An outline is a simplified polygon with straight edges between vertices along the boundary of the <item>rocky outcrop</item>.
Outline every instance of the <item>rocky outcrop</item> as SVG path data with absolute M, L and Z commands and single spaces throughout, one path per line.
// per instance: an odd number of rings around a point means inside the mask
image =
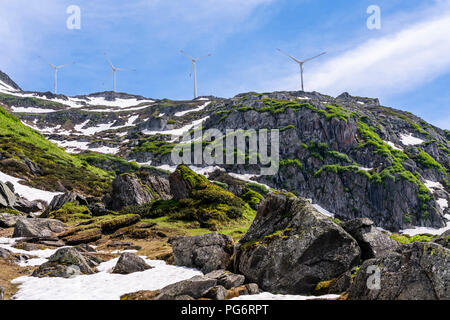
M 190 197 L 192 189 L 200 189 L 205 187 L 210 182 L 204 176 L 193 173 L 187 166 L 183 165 L 179 165 L 175 171 L 169 176 L 170 188 L 174 199 L 184 199 Z
M 211 233 L 193 237 L 183 237 L 173 238 L 169 241 L 172 247 L 174 255 L 174 260 L 176 265 L 196 268 L 200 269 L 204 274 L 219 269 L 225 269 L 229 266 L 231 257 L 233 252 L 233 241 L 231 237 L 217 233 Z
M 93 274 L 94 272 L 91 267 L 97 264 L 94 258 L 86 259 L 85 256 L 73 247 L 63 248 L 58 250 L 43 264 L 35 271 L 33 272 L 32 276 L 41 278 L 42 277 L 56 277 L 69 278 L 76 275 L 87 274 Z
M 24 213 L 35 213 L 42 212 L 45 208 L 46 202 L 42 201 L 34 200 L 36 201 L 29 201 L 23 198 L 17 198 L 17 199 L 14 205 L 14 209 Z
M 359 262 L 360 256 L 360 249 L 356 241 L 339 226 L 313 208 L 307 200 L 278 193 L 272 193 L 267 196 L 260 206 L 254 221 L 248 231 L 241 240 L 235 251 L 234 266 L 235 272 L 243 274 L 248 281 L 257 283 L 263 290 L 273 292 L 289 294 L 311 294 L 319 282 L 334 279 L 349 270 Z
M 22 216 L 18 215 L 9 213 L 2 213 L 4 214 L 0 214 L 0 227 L 3 228 L 9 228 L 14 227 L 16 223 L 19 219 Z
M 42 218 L 46 218 L 50 212 L 57 210 L 61 208 L 66 204 L 70 202 L 72 202 L 78 205 L 84 205 L 84 206 L 88 205 L 86 198 L 79 194 L 75 192 L 71 191 L 72 192 L 67 192 L 63 194 L 55 196 L 45 211 L 41 216 Z
M 448 249 L 450 249 L 450 230 L 448 230 L 442 234 L 438 237 L 432 241 Z
M 136 272 L 141 272 L 153 268 L 147 264 L 142 258 L 132 253 L 124 252 L 120 257 L 117 263 L 112 272 L 118 274 L 128 274 Z
M 393 252 L 380 258 L 366 260 L 360 268 L 350 288 L 348 298 L 354 300 L 446 300 L 450 299 L 449 275 L 450 257 L 450 250 L 434 243 L 413 242 L 413 243 L 403 245 Z M 377 280 L 377 273 L 379 276 L 379 283 Z
M 112 192 L 104 200 L 108 209 L 117 210 L 123 207 L 133 205 L 139 205 L 150 202 L 159 198 L 158 194 L 152 190 L 139 179 L 135 174 L 123 174 L 116 177 L 112 184 Z
M 373 222 L 367 218 L 358 218 L 340 224 L 341 227 L 353 237 L 357 240 L 362 252 L 360 257 L 364 260 L 372 258 L 379 257 L 389 251 L 396 249 L 399 245 L 399 243 L 381 231 L 377 229 Z
M 242 275 L 235 274 L 229 271 L 223 270 L 215 270 L 205 275 L 206 278 L 214 279 L 217 280 L 217 284 L 224 287 L 225 289 L 229 289 L 243 285 L 245 281 L 245 277 Z
M 195 299 L 203 297 L 212 287 L 216 286 L 217 281 L 215 280 L 200 276 L 195 276 L 193 278 L 172 284 L 161 289 L 159 294 L 153 300 L 173 300 L 177 297 L 182 296 L 189 296 Z
M 0 183 L 0 207 L 8 207 L 12 208 L 16 202 L 16 197 L 9 187 L 5 183 L 1 182 Z
M 38 218 L 21 218 L 16 221 L 13 237 L 26 237 L 33 238 L 52 237 L 56 234 L 63 232 L 67 226 L 59 220 L 52 219 Z

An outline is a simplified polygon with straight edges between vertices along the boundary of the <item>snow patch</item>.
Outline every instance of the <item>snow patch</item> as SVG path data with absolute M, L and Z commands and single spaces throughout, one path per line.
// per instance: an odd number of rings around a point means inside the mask
M 450 230 L 450 220 L 446 225 L 445 227 L 438 229 L 426 227 L 418 227 L 410 229 L 400 230 L 400 233 L 406 234 L 410 236 L 421 234 L 441 235 L 443 233 L 448 230 Z
M 423 143 L 425 141 L 423 140 L 412 136 L 412 133 L 408 134 L 410 135 L 404 134 L 402 134 L 400 135 L 400 139 L 403 145 L 419 145 Z
M 393 148 L 393 149 L 403 151 L 403 148 L 399 147 L 396 146 L 393 142 L 389 141 L 384 141 L 384 142 Z
M 336 217 L 335 216 L 335 214 L 330 212 L 319 205 L 313 203 L 312 199 L 307 199 L 307 201 L 309 201 L 314 208 L 322 214 L 332 218 Z
M 33 113 L 37 114 L 44 113 L 50 113 L 59 111 L 61 110 L 47 109 L 31 107 L 19 107 L 11 106 L 12 112 L 17 113 Z
M 180 117 L 192 112 L 197 112 L 202 110 L 208 106 L 211 102 L 206 102 L 206 103 L 194 109 L 189 110 L 185 111 L 178 112 L 174 114 L 176 117 Z
M 448 203 L 447 199 L 441 198 L 439 198 L 436 202 L 440 207 L 443 211 L 444 210 L 447 208 L 448 208 Z
M 230 299 L 231 300 L 304 300 L 327 299 L 336 299 L 340 297 L 341 296 L 333 294 L 318 296 L 312 296 L 292 295 L 288 295 L 274 294 L 267 292 L 257 294 L 253 295 L 245 295 Z
M 19 183 L 20 179 L 0 172 L 0 181 L 4 182 L 10 182 L 14 185 L 15 193 L 26 199 L 30 201 L 39 200 L 43 200 L 50 203 L 54 196 L 62 194 L 57 192 L 50 192 L 26 186 Z

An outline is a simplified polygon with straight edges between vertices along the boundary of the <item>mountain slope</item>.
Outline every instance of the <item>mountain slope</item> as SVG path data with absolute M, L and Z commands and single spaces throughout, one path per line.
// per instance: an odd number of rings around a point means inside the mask
M 91 166 L 75 157 L 69 154 L 46 139 L 39 133 L 25 126 L 15 117 L 10 114 L 0 107 L 0 171 L 7 174 L 19 177 L 27 181 L 29 185 L 40 189 L 44 189 L 50 191 L 78 190 L 91 195 L 101 195 L 107 190 L 112 179 L 112 175 L 98 168 Z
M 228 129 L 280 129 L 280 170 L 274 176 L 259 176 L 261 165 L 218 165 L 235 177 L 256 181 L 274 188 L 286 190 L 310 199 L 317 206 L 341 219 L 369 217 L 380 227 L 393 231 L 418 226 L 440 228 L 448 223 L 450 153 L 449 132 L 433 126 L 410 113 L 382 106 L 377 99 L 350 96 L 347 92 L 335 98 L 315 92 L 245 93 L 230 99 L 210 97 L 187 101 L 158 100 L 118 93 L 107 92 L 75 97 L 55 96 L 49 93 L 26 93 L 10 90 L 0 95 L 0 100 L 26 124 L 39 131 L 49 139 L 73 153 L 92 151 L 114 154 L 126 160 L 174 170 L 170 157 L 171 150 L 180 142 L 182 134 L 202 124 L 204 129 L 215 128 L 224 133 Z M 195 170 L 202 173 L 212 172 L 215 168 L 198 165 Z M 91 163 L 106 169 L 110 164 L 104 164 L 100 157 Z M 203 149 L 210 142 L 202 141 Z M 122 163 L 119 167 L 128 167 Z

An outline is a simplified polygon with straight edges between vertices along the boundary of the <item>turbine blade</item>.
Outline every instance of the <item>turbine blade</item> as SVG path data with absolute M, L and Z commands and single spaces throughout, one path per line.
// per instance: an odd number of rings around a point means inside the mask
M 180 52 L 193 62 L 196 60 L 194 59 L 190 56 L 191 55 L 186 54 L 183 50 L 180 50 Z
M 110 65 L 112 69 L 116 69 L 115 68 L 111 61 L 106 53 L 104 53 L 104 55 L 106 59 Z
M 195 60 L 198 61 L 202 59 L 212 56 L 211 54 L 206 55 L 208 56 L 203 56 Z
M 296 63 L 300 64 L 304 63 L 303 62 L 288 54 L 281 50 L 282 49 L 277 48 L 278 51 L 287 56 L 296 62 Z
M 322 53 L 315 56 L 307 59 L 303 61 L 304 63 L 314 59 L 325 54 L 326 54 L 326 52 L 322 52 Z
M 117 71 L 136 71 L 136 69 L 122 68 L 116 68 Z

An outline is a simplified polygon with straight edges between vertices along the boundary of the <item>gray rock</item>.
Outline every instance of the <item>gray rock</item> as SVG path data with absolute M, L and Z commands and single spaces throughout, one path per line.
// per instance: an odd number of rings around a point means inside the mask
M 340 227 L 329 218 L 320 213 L 305 199 L 290 197 L 282 194 L 270 193 L 261 204 L 254 221 L 246 234 L 236 247 L 234 264 L 235 272 L 243 274 L 247 280 L 258 284 L 260 288 L 266 291 L 288 294 L 309 294 L 313 292 L 317 283 L 333 279 L 348 271 L 360 261 L 360 249 L 356 241 Z
M 83 254 L 82 254 L 73 247 L 68 247 L 66 248 L 62 248 L 58 250 L 49 258 L 47 262 L 41 265 L 38 269 L 33 272 L 32 276 L 37 277 L 58 277 L 69 278 L 75 275 L 86 274 L 93 274 L 94 272 Z
M 204 294 L 203 298 L 206 298 L 214 300 L 225 300 L 227 293 L 227 289 L 221 285 L 219 285 L 210 289 Z
M 17 220 L 22 216 L 8 213 L 2 213 L 4 214 L 0 214 L 0 227 L 5 228 L 9 228 L 14 227 L 17 221 Z
M 430 243 L 414 242 L 409 244 L 404 244 L 396 250 L 382 257 L 368 260 L 366 260 L 360 268 L 350 288 L 348 298 L 352 300 L 450 300 L 450 277 L 449 273 L 450 267 L 450 250 L 434 243 Z M 379 268 L 380 276 L 379 289 L 372 286 L 369 288 L 368 284 L 377 284 L 371 280 L 377 279 L 370 268 Z
M 4 248 L 0 248 L 0 258 L 7 259 L 12 256 L 12 252 Z
M 160 293 L 154 300 L 172 300 L 177 297 L 186 295 L 196 299 L 203 297 L 208 290 L 217 285 L 217 280 L 207 278 L 202 276 L 195 276 L 193 278 L 175 283 L 170 285 L 163 288 Z
M 5 183 L 1 182 L 0 183 L 0 207 L 13 207 L 16 201 L 16 197 L 9 187 Z
M 432 241 L 438 244 L 439 244 L 448 249 L 450 249 L 450 230 L 448 230 L 446 231 L 438 237 Z
M 124 252 L 120 257 L 117 263 L 112 272 L 118 274 L 128 274 L 136 272 L 141 272 L 153 268 L 147 264 L 142 258 L 132 253 Z
M 17 198 L 16 202 L 13 207 L 15 209 L 21 212 L 28 213 L 34 213 L 41 212 L 45 208 L 44 204 L 40 201 L 29 201 L 23 198 Z
M 73 202 L 77 204 L 78 205 L 88 205 L 86 198 L 79 194 L 75 192 L 71 191 L 72 192 L 67 192 L 63 194 L 55 196 L 45 211 L 41 216 L 43 218 L 47 218 L 49 213 L 53 211 L 58 210 L 63 207 L 66 203 Z
M 399 243 L 381 231 L 377 229 L 372 220 L 365 218 L 357 218 L 340 224 L 341 227 L 353 237 L 357 240 L 362 252 L 361 257 L 364 260 L 379 257 L 389 251 L 396 249 L 399 245 Z
M 235 274 L 225 270 L 215 270 L 205 275 L 205 277 L 217 280 L 218 285 L 220 285 L 228 289 L 242 285 L 245 281 L 245 277 L 242 275 Z
M 176 265 L 196 268 L 200 269 L 204 274 L 219 269 L 226 269 L 229 265 L 231 256 L 233 252 L 233 241 L 231 237 L 217 233 L 212 233 L 199 236 L 172 238 L 170 241 L 174 255 L 174 260 Z
M 21 218 L 17 220 L 14 231 L 13 237 L 27 237 L 34 238 L 47 237 L 51 237 L 58 233 L 64 232 L 66 225 L 60 221 L 55 219 L 35 218 Z
M 0 286 L 0 300 L 4 300 L 4 295 L 5 291 L 3 287 Z
M 105 199 L 107 208 L 113 210 L 117 210 L 123 207 L 133 205 L 139 205 L 150 202 L 159 198 L 157 194 L 152 193 L 150 188 L 141 181 L 135 174 L 123 174 L 116 177 L 112 184 L 112 192 Z

